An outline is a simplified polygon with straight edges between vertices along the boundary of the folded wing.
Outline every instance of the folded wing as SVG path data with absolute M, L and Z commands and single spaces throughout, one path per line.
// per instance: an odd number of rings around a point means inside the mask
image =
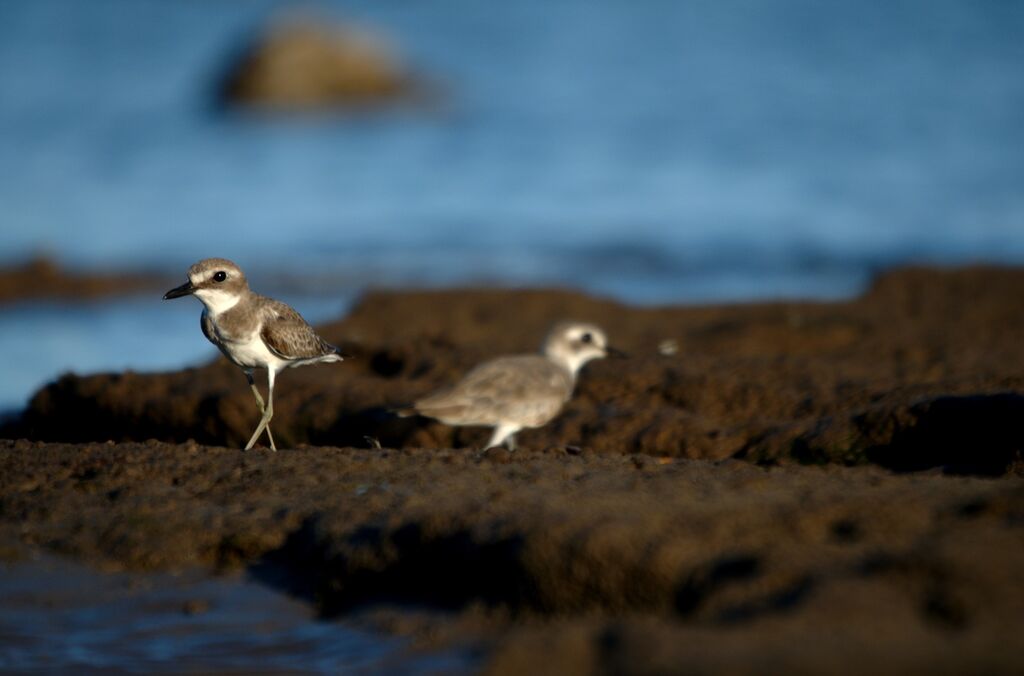
M 261 333 L 262 340 L 271 352 L 282 359 L 301 363 L 307 361 L 322 361 L 335 357 L 340 360 L 340 350 L 320 337 L 298 312 L 286 304 L 277 301 L 273 301 L 266 306 Z
M 479 365 L 454 386 L 423 398 L 416 402 L 415 409 L 422 414 L 452 424 L 475 425 L 490 425 L 509 420 L 520 420 L 525 426 L 535 426 L 543 424 L 555 416 L 571 395 L 572 383 L 570 375 L 543 357 L 531 355 L 499 358 Z

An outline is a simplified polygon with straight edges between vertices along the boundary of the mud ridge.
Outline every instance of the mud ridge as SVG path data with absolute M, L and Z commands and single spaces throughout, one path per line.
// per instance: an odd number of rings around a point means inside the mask
M 363 446 L 369 436 L 387 447 L 477 447 L 486 440 L 486 430 L 455 430 L 424 420 L 394 418 L 387 411 L 458 377 L 481 359 L 509 352 L 534 351 L 550 324 L 567 317 L 596 321 L 633 357 L 626 362 L 592 362 L 583 373 L 576 397 L 559 418 L 544 429 L 523 432 L 520 442 L 535 449 L 572 445 L 598 452 L 706 459 L 741 458 L 767 464 L 787 462 L 879 465 L 900 471 L 944 467 L 953 472 L 993 475 L 1020 470 L 1024 431 L 1020 424 L 1024 383 L 1024 307 L 1024 270 L 970 267 L 952 271 L 909 269 L 883 275 L 863 297 L 848 302 L 642 308 L 559 290 L 460 290 L 425 292 L 370 292 L 346 318 L 320 328 L 354 357 L 339 365 L 291 370 L 282 375 L 275 402 L 275 432 L 282 445 Z M 164 374 L 68 375 L 37 392 L 21 418 L 0 428 L 1 436 L 66 442 L 159 440 L 236 446 L 246 440 L 259 415 L 238 369 L 220 360 L 199 368 Z

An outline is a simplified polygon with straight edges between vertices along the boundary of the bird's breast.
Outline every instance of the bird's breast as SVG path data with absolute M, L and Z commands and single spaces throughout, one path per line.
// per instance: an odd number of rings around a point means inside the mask
M 282 360 L 270 352 L 257 330 L 247 335 L 222 336 L 221 348 L 232 361 L 241 366 L 250 368 L 272 366 L 277 366 Z

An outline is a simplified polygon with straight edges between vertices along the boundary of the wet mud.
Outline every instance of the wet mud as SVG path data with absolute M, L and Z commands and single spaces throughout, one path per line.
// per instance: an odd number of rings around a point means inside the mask
M 757 673 L 766 669 L 850 672 L 871 664 L 886 673 L 898 665 L 944 671 L 1019 670 L 1024 586 L 1024 478 L 951 477 L 938 472 L 898 474 L 875 467 L 761 467 L 739 460 L 711 461 L 553 450 L 497 451 L 307 447 L 276 453 L 184 444 L 71 444 L 0 441 L 0 539 L 9 551 L 36 546 L 107 569 L 248 568 L 257 579 L 312 603 L 321 615 L 398 633 L 427 648 L 471 650 L 495 673 L 548 672 L 551 663 L 570 673 L 659 673 L 684 664 L 698 671 Z
M 863 297 L 844 303 L 797 303 L 703 307 L 636 308 L 564 291 L 458 291 L 368 294 L 348 317 L 320 329 L 354 358 L 339 364 L 291 370 L 278 379 L 274 426 L 280 452 L 238 450 L 258 418 L 242 373 L 223 361 L 175 373 L 68 376 L 38 392 L 23 416 L 4 428 L 0 449 L 0 552 L 9 558 L 36 547 L 105 568 L 247 570 L 262 582 L 311 602 L 320 614 L 411 636 L 422 646 L 469 646 L 490 673 L 708 673 L 1019 672 L 1024 666 L 1018 644 L 1024 624 L 1024 475 L 1024 270 L 981 268 L 954 271 L 902 270 L 882 276 Z M 519 451 L 479 451 L 487 430 L 451 430 L 433 421 L 394 418 L 388 410 L 449 381 L 483 357 L 536 348 L 549 324 L 566 317 L 598 322 L 631 359 L 588 364 L 571 405 L 549 428 L 521 432 Z

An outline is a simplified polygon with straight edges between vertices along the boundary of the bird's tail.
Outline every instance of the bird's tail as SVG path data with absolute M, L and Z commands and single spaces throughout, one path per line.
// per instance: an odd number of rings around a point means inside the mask
M 329 343 L 325 344 L 332 350 L 334 354 L 338 356 L 340 360 L 352 359 L 353 355 L 349 353 L 345 352 L 339 347 Z

